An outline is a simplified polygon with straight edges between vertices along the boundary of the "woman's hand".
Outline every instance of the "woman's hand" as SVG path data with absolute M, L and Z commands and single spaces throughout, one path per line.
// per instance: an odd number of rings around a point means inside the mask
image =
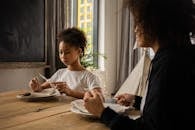
M 72 89 L 70 89 L 66 83 L 67 82 L 53 82 L 55 83 L 50 83 L 55 86 L 56 86 L 56 89 L 58 89 L 60 93 L 64 93 L 68 96 L 71 96 L 72 94 Z
M 92 114 L 98 117 L 101 117 L 101 115 L 103 111 L 105 108 L 104 108 L 101 96 L 101 94 L 97 92 L 86 92 L 83 99 L 84 101 L 84 105 L 87 110 Z
M 34 92 L 38 92 L 42 91 L 42 89 L 39 82 L 38 82 L 37 78 L 33 78 L 31 81 L 30 79 L 29 86 Z
M 101 88 L 95 88 L 91 90 L 91 93 L 99 93 L 100 97 L 103 103 L 104 101 L 105 103 L 105 99 L 102 92 Z
M 114 98 L 117 98 L 117 103 L 121 105 L 128 106 L 132 105 L 134 101 L 135 97 L 135 95 L 125 93 L 120 95 L 119 95 Z

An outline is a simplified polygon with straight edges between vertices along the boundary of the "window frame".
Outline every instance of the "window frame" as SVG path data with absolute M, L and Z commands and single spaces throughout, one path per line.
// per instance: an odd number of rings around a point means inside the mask
M 98 35 L 99 21 L 98 23 L 99 19 L 99 0 L 94 0 L 92 1 L 93 3 L 93 27 L 92 25 L 93 31 L 93 36 L 92 34 L 93 40 L 92 39 L 93 46 L 93 53 L 98 53 Z M 72 0 L 72 5 L 71 10 L 72 8 L 71 12 L 72 10 L 71 21 L 71 26 L 77 26 L 77 19 L 78 21 L 77 17 L 73 17 L 73 16 L 77 16 L 78 14 L 77 15 L 78 7 L 77 9 L 78 4 L 78 0 Z M 96 68 L 100 67 L 98 65 L 98 56 L 94 56 L 96 57 L 93 57 L 93 62 Z

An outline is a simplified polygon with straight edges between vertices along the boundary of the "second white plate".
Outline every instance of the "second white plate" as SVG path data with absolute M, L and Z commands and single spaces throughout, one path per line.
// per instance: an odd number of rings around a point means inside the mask
M 43 91 L 39 92 L 27 92 L 26 96 L 25 94 L 18 94 L 16 97 L 20 99 L 27 99 L 40 98 L 44 98 L 49 97 L 56 96 L 60 95 L 59 91 L 57 89 L 51 88 L 47 88 L 49 89 L 44 89 Z
M 77 99 L 79 100 L 75 100 L 71 102 L 71 111 L 75 113 L 87 116 L 92 116 L 92 114 L 91 114 L 85 109 L 84 105 L 84 101 L 81 99 Z M 127 109 L 128 110 L 133 109 L 132 107 L 128 107 L 113 103 L 104 103 L 104 105 L 105 107 L 109 107 L 115 111 L 115 112 L 120 113 L 125 113 Z

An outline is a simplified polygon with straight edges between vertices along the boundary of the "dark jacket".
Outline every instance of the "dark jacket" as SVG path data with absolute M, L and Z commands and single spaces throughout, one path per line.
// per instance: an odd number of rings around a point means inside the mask
M 103 112 L 101 116 L 101 121 L 111 128 L 111 130 L 170 130 L 174 130 L 181 129 L 186 130 L 191 129 L 195 129 L 195 123 L 192 123 L 195 116 L 195 92 L 193 91 L 195 87 L 195 46 L 188 47 L 190 48 L 175 49 L 169 48 L 163 49 L 159 49 L 152 61 L 152 67 L 151 72 L 148 79 L 149 80 L 148 91 L 144 108 L 141 117 L 135 120 L 130 119 L 126 116 L 119 115 L 109 108 L 106 108 Z

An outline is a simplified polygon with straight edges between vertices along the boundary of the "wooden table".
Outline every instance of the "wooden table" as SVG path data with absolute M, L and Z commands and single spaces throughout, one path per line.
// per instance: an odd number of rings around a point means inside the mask
M 59 130 L 109 130 L 109 128 L 104 125 L 105 124 L 100 123 L 98 119 L 90 118 L 79 115 L 71 112 L 70 109 L 71 105 L 70 104 L 71 101 L 75 99 L 68 97 L 64 99 L 53 98 L 49 100 L 35 101 L 32 102 L 26 101 L 21 100 L 16 98 L 16 95 L 22 93 L 26 92 L 26 90 L 18 90 L 16 91 L 12 91 L 8 92 L 0 93 L 0 129 L 5 130 Z

